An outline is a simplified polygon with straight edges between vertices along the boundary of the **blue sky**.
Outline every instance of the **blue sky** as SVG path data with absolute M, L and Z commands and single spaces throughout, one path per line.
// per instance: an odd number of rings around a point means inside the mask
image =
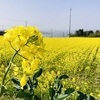
M 27 21 L 27 25 L 36 26 L 41 30 L 52 30 L 50 29 L 57 30 L 68 30 L 69 28 L 69 16 L 70 8 L 72 9 L 71 14 L 71 30 L 76 30 L 82 28 L 85 30 L 100 30 L 100 0 L 0 0 L 0 29 L 4 29 L 12 27 L 12 26 L 25 25 L 25 21 Z

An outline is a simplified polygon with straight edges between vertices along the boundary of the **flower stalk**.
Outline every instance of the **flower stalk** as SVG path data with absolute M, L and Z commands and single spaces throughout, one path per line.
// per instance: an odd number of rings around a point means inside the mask
M 4 75 L 2 80 L 0 92 L 0 96 L 4 95 L 3 94 L 3 89 L 4 89 L 6 84 L 5 83 L 6 77 L 9 71 L 10 71 L 11 65 L 13 61 L 14 58 L 20 50 L 20 49 L 16 51 L 15 52 L 10 60 L 8 67 Z
M 41 69 L 36 75 L 35 72 L 36 72 L 38 68 L 38 64 L 40 61 L 42 57 L 43 59 L 44 46 L 42 34 L 36 27 L 26 26 L 28 27 L 19 26 L 18 27 L 14 27 L 11 29 L 6 30 L 4 36 L 4 40 L 8 41 L 9 42 L 11 47 L 15 52 L 11 58 L 9 62 L 9 64 L 6 71 L 5 72 L 1 83 L 0 92 L 0 96 L 1 96 L 7 91 L 6 89 L 6 85 L 9 81 L 13 81 L 18 86 L 17 88 L 21 89 L 21 93 L 18 94 L 18 95 L 22 93 L 23 94 L 24 92 L 26 97 L 26 93 L 29 97 L 31 96 L 35 98 L 33 95 L 35 94 L 31 91 L 32 90 L 33 90 L 33 86 L 35 89 L 38 83 L 37 79 L 36 78 L 36 77 L 40 76 L 41 72 Z M 16 55 L 19 55 L 22 59 L 21 66 L 20 66 L 22 70 L 18 71 L 18 70 L 16 71 L 15 68 L 19 69 L 19 66 L 13 65 L 13 67 L 12 68 L 12 63 Z M 23 91 L 25 87 L 28 83 L 29 82 L 30 88 L 31 90 L 30 90 L 30 94 L 29 94 L 24 91 L 23 93 Z M 10 74 L 15 76 L 13 77 L 16 77 L 16 79 L 12 77 L 12 80 L 10 77 L 7 81 L 7 76 L 9 76 L 9 71 L 10 71 L 13 70 L 13 72 L 13 73 Z M 29 76 L 30 78 L 35 74 L 35 79 L 31 81 L 31 79 L 29 80 L 28 79 Z M 17 73 L 22 76 L 20 76 L 19 79 L 17 77 L 15 73 L 14 72 L 18 72 Z M 20 74 L 21 73 L 23 74 Z M 38 74 L 39 72 L 39 75 Z

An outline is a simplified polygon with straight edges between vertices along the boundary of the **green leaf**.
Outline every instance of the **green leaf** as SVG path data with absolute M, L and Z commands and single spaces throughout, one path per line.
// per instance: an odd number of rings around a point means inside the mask
M 38 36 L 31 36 L 31 39 L 34 41 L 38 40 Z
M 65 90 L 64 94 L 61 94 L 57 96 L 57 100 L 65 100 L 71 96 L 75 91 L 73 88 L 67 88 L 69 89 Z
M 57 100 L 62 100 L 68 97 L 68 94 L 62 94 L 57 96 Z
M 77 91 L 79 95 L 77 99 L 75 100 L 87 100 L 87 95 L 79 91 Z
M 50 87 L 49 90 L 49 95 L 51 99 L 51 100 L 55 100 L 53 99 L 55 95 L 55 90 L 54 89 Z
M 5 86 L 3 85 L 1 85 L 0 88 L 0 96 L 4 95 L 2 94 L 5 93 L 7 91 Z
M 54 82 L 53 87 L 53 88 L 56 92 L 57 93 L 61 93 L 61 90 L 63 86 L 62 85 L 61 80 L 57 77 L 59 76 L 57 76 Z
M 61 90 L 63 86 L 60 81 L 59 83 L 58 81 L 58 86 L 57 93 L 61 93 Z
M 40 67 L 40 70 L 34 74 L 33 79 L 33 80 L 40 76 L 42 73 L 42 69 Z
M 28 42 L 34 43 L 38 40 L 38 36 L 32 35 L 34 36 L 29 37 Z
M 27 83 L 23 88 L 23 90 L 28 89 Z
M 35 78 L 32 82 L 29 77 L 29 80 L 27 82 L 27 88 L 29 91 L 33 91 L 33 89 L 37 87 L 38 83 L 38 80 L 36 79 Z
M 31 95 L 30 94 L 25 92 L 26 91 L 20 90 L 17 95 L 16 98 L 31 98 Z
M 37 97 L 39 96 L 34 95 L 34 100 L 41 100 L 41 98 Z
M 65 75 L 63 75 L 59 77 L 60 80 L 69 78 L 69 76 Z
M 10 80 L 12 80 L 14 84 L 20 85 L 20 84 L 19 80 L 13 78 Z
M 29 89 L 31 91 L 33 88 L 32 82 L 30 78 L 31 77 L 27 78 L 29 79 L 27 82 L 28 91 Z
M 27 82 L 27 88 L 30 92 L 31 88 L 28 80 Z
M 16 89 L 20 89 L 20 81 L 16 79 L 12 78 L 11 80 L 12 80 Z
M 65 94 L 71 95 L 70 94 L 76 91 L 72 88 L 67 88 L 69 89 L 65 90 Z
M 78 96 L 77 100 L 96 100 L 93 96 L 87 95 L 79 91 L 78 92 L 79 96 Z
M 88 95 L 88 96 L 87 100 L 97 100 L 92 96 Z
M 36 78 L 33 82 L 33 88 L 36 88 L 38 84 L 38 80 Z

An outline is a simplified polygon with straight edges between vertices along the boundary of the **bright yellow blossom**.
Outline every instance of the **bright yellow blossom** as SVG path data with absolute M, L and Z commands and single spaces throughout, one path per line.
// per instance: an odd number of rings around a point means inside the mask
M 16 44 L 18 48 L 20 48 L 26 44 L 27 46 L 27 44 L 33 42 L 31 43 L 35 43 L 35 45 L 40 45 L 44 42 L 43 41 L 42 33 L 35 27 L 28 26 L 24 28 L 23 26 L 17 26 L 19 27 L 14 27 L 11 29 L 5 31 L 6 33 L 4 35 L 4 40 L 8 40 L 6 41 L 11 42 L 15 41 L 15 45 Z
M 0 68 L 3 70 L 4 70 L 5 66 L 2 64 Z
M 100 94 L 96 95 L 99 97 L 97 98 L 100 98 Z
M 12 69 L 14 70 L 14 75 L 17 75 L 18 73 L 19 68 L 16 66 Z
M 22 36 L 18 36 L 15 40 L 15 45 L 16 43 L 17 48 L 22 48 L 24 45 L 25 47 L 25 45 L 27 42 L 26 38 Z
M 60 76 L 61 72 L 59 70 L 57 73 L 57 76 Z
M 31 59 L 32 58 L 32 54 L 28 51 L 21 51 L 20 54 L 27 59 Z
M 76 82 L 76 78 L 72 78 L 72 82 Z
M 24 89 L 22 88 L 26 85 L 27 81 L 27 78 L 25 74 L 24 74 L 20 81 L 21 89 Z
M 76 87 L 77 92 L 80 88 L 79 86 L 76 86 Z
M 32 70 L 36 70 L 39 62 L 40 60 L 36 58 L 36 59 L 33 60 L 31 64 L 31 68 Z
M 28 71 L 29 65 L 29 61 L 28 61 L 24 59 L 22 62 L 22 66 L 23 70 L 24 73 Z
M 16 32 L 15 31 L 15 27 L 11 28 L 13 29 L 9 29 L 5 31 L 6 33 L 4 35 L 4 40 L 7 40 L 9 42 L 13 42 L 17 36 Z

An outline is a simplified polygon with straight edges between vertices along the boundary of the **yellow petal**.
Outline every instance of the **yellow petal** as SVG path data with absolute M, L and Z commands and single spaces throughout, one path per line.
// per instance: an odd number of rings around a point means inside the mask
M 22 88 L 26 85 L 27 81 L 27 78 L 25 74 L 24 74 L 20 81 L 21 89 L 24 89 Z

